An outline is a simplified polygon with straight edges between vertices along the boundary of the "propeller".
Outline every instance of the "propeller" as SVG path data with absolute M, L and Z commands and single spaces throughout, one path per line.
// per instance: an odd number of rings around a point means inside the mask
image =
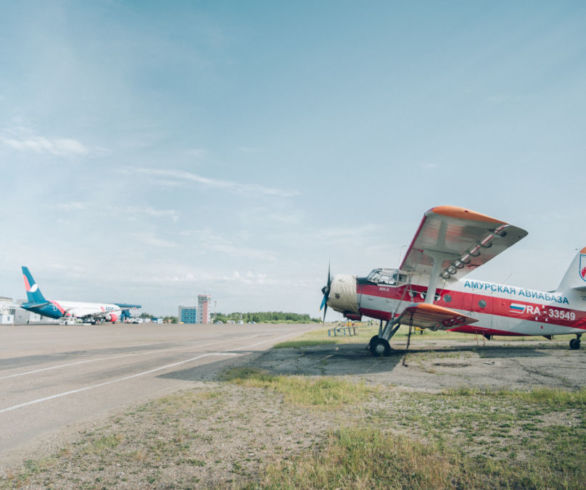
M 320 308 L 320 312 L 323 308 L 325 310 L 324 311 L 322 323 L 325 323 L 325 321 L 327 310 L 327 303 L 331 289 L 331 282 L 330 264 L 328 264 L 328 270 L 327 283 L 322 289 L 323 297 L 322 302 Z

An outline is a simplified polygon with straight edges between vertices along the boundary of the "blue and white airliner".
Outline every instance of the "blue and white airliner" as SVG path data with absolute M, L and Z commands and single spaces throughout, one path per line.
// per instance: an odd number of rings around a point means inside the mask
M 134 308 L 141 308 L 141 305 L 118 303 L 111 304 L 52 300 L 47 300 L 41 292 L 38 285 L 35 281 L 30 272 L 28 267 L 22 266 L 22 270 L 27 297 L 27 301 L 20 306 L 24 309 L 53 319 L 75 319 L 94 324 L 98 322 L 106 321 L 114 323 L 119 320 L 123 320 L 130 316 L 129 309 Z

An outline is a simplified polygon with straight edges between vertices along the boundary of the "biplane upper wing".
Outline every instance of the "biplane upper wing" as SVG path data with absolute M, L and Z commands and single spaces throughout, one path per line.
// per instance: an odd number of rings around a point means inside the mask
M 433 304 L 421 303 L 408 306 L 401 314 L 399 318 L 399 323 L 403 325 L 410 325 L 421 328 L 430 328 L 435 330 L 440 329 L 449 329 L 457 326 L 466 325 L 477 322 L 477 319 L 464 315 L 454 310 Z
M 426 212 L 401 265 L 401 270 L 411 275 L 413 280 L 427 281 L 431 279 L 434 260 L 439 261 L 440 265 L 437 269 L 440 279 L 450 282 L 457 280 L 494 257 L 527 235 L 527 231 L 497 219 L 467 209 L 451 206 L 437 206 Z

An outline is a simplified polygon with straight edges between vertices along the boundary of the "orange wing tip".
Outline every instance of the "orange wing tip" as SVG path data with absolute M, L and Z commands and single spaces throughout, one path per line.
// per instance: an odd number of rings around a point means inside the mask
M 579 252 L 582 254 L 586 254 L 586 247 L 585 247 Z
M 428 211 L 426 214 L 432 213 L 449 217 L 460 219 L 477 221 L 490 223 L 505 224 L 505 222 L 477 212 L 460 207 L 447 205 L 445 206 L 437 206 Z

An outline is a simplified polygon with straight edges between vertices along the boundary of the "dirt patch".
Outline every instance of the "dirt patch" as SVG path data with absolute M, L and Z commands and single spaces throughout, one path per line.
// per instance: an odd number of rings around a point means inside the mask
M 484 344 L 475 342 L 427 341 L 422 340 L 407 352 L 398 343 L 390 357 L 374 358 L 365 347 L 357 344 L 323 345 L 294 349 L 277 349 L 266 352 L 255 361 L 255 365 L 274 374 L 313 376 L 317 375 L 350 377 L 375 384 L 393 385 L 417 390 L 434 391 L 464 386 L 475 387 L 518 389 L 529 389 L 535 387 L 578 389 L 586 386 L 586 350 L 569 351 L 565 343 L 525 342 L 521 343 L 493 342 Z

